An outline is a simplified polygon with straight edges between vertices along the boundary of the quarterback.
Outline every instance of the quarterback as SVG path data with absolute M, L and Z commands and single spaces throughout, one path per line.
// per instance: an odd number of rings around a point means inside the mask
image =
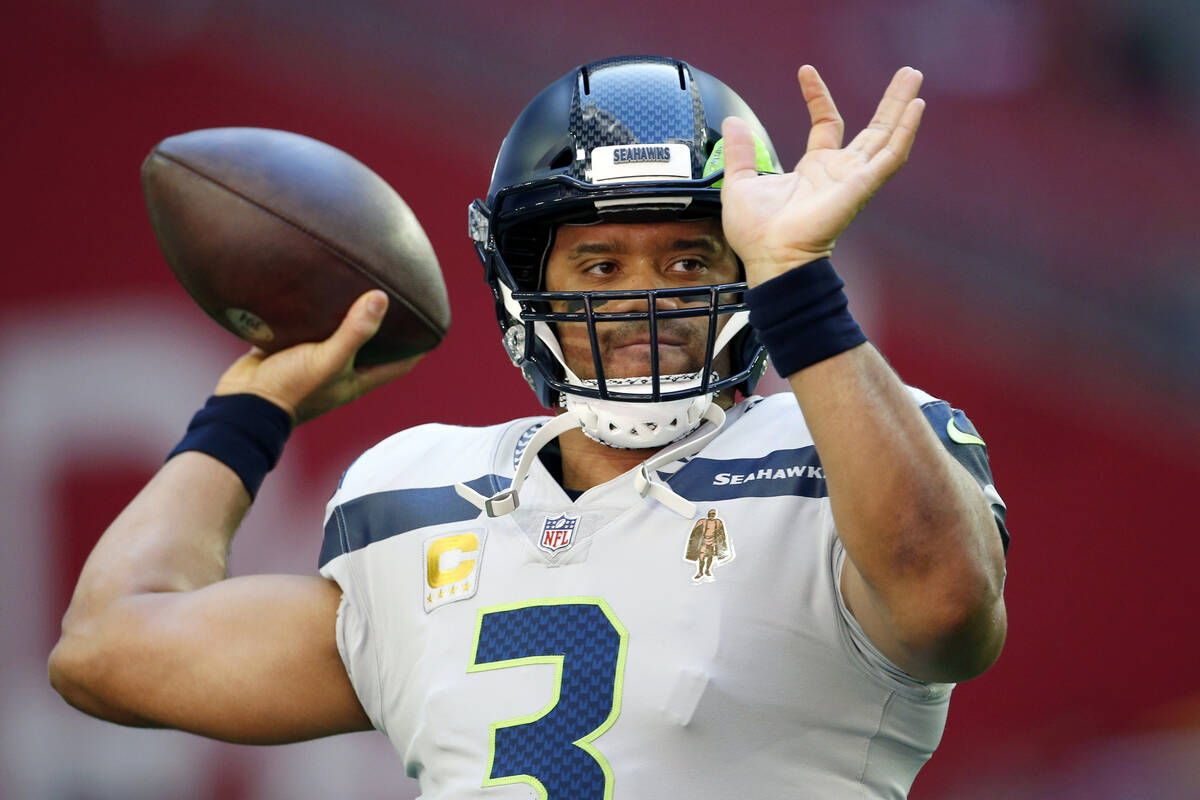
M 898 70 L 868 127 L 844 145 L 842 119 L 815 68 L 801 67 L 798 82 L 812 120 L 805 157 L 785 171 L 754 112 L 724 83 L 686 63 L 659 57 L 620 57 L 582 65 L 546 88 L 523 110 L 500 148 L 490 187 L 469 209 L 469 229 L 492 292 L 503 346 L 549 413 L 481 428 L 431 424 L 401 431 L 366 452 L 348 468 L 328 505 L 317 576 L 227 576 L 226 554 L 233 535 L 291 428 L 404 373 L 412 362 L 356 371 L 354 354 L 378 327 L 387 299 L 378 291 L 361 296 L 332 338 L 266 356 L 254 350 L 233 364 L 166 464 L 105 532 L 84 568 L 50 663 L 51 681 L 70 704 L 121 724 L 174 727 L 230 741 L 276 744 L 374 727 L 386 735 L 428 798 L 902 798 L 939 743 L 953 685 L 983 673 L 998 657 L 1006 633 L 1004 505 L 992 484 L 983 440 L 960 410 L 900 381 L 855 323 L 830 259 L 836 238 L 908 157 L 923 111 L 918 70 Z M 792 390 L 763 398 L 753 393 L 768 356 Z

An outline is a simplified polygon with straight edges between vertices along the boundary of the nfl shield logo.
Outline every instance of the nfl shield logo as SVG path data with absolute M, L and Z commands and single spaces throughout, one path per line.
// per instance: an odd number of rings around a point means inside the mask
M 557 517 L 546 517 L 539 542 L 539 546 L 548 552 L 555 553 L 571 546 L 579 520 L 579 515 L 564 514 Z

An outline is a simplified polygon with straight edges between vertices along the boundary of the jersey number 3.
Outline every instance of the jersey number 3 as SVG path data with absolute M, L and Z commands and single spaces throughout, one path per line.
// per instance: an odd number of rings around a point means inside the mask
M 619 715 L 628 633 L 606 603 L 598 598 L 561 598 L 480 609 L 474 656 L 468 673 L 533 664 L 553 664 L 556 668 L 555 692 L 550 704 L 535 714 L 492 724 L 490 761 L 484 786 L 523 782 L 532 785 L 544 800 L 607 800 L 612 797 L 613 779 L 609 764 L 591 743 L 611 727 Z

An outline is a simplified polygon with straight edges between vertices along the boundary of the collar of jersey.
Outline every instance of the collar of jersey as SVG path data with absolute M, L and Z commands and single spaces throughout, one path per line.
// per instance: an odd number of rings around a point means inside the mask
M 655 478 L 657 471 L 687 459 L 699 452 L 727 426 L 725 411 L 714 403 L 710 403 L 703 416 L 705 423 L 683 439 L 659 451 L 638 466 L 614 480 L 620 480 L 627 475 L 632 475 L 633 487 L 640 496 L 652 498 L 679 514 L 690 519 L 695 516 L 695 505 Z M 537 453 L 550 441 L 565 432 L 580 425 L 572 415 L 563 414 L 531 426 L 520 435 L 513 449 L 514 475 L 510 485 L 487 498 L 462 483 L 456 485 L 454 490 L 463 498 L 492 517 L 506 516 L 518 507 L 520 490 L 537 460 Z M 734 408 L 731 417 L 737 417 L 749 406 L 746 402 Z

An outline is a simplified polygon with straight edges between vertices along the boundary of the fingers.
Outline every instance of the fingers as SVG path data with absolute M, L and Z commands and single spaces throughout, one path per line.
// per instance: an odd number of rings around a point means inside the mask
M 733 183 L 757 176 L 755 145 L 752 132 L 748 124 L 738 117 L 726 117 L 722 124 L 724 170 L 723 189 Z
M 317 345 L 319 358 L 333 364 L 349 363 L 360 347 L 364 344 L 377 332 L 386 312 L 388 304 L 388 297 L 383 291 L 376 289 L 367 292 L 357 298 L 336 330 L 329 338 Z
M 906 162 L 915 140 L 925 106 L 924 100 L 916 97 L 906 105 L 891 135 L 884 146 L 872 157 L 867 166 L 869 171 L 868 183 L 872 191 L 878 189 Z
M 910 67 L 904 67 L 897 71 L 885 92 L 869 125 L 854 138 L 847 149 L 861 151 L 869 159 L 888 144 L 895 129 L 911 103 L 916 98 L 924 77 L 921 72 Z
M 798 78 L 809 113 L 812 125 L 808 139 L 806 152 L 818 149 L 837 149 L 841 147 L 844 133 L 844 122 L 834 103 L 832 96 L 816 69 L 810 65 L 800 67 Z

